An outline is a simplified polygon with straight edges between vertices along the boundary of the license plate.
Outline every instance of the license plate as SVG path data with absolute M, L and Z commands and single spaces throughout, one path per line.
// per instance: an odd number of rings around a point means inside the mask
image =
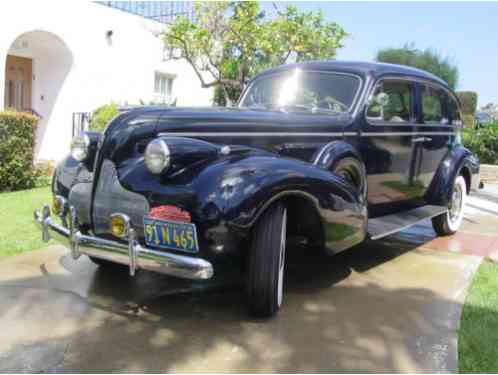
M 144 217 L 144 225 L 145 241 L 146 245 L 154 247 L 163 248 L 193 253 L 197 253 L 199 250 L 197 238 L 196 228 L 195 224 L 161 220 L 147 217 Z

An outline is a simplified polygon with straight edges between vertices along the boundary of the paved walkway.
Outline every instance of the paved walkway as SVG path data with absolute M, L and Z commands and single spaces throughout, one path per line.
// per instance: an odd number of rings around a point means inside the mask
M 459 232 L 454 235 L 446 237 L 437 237 L 432 229 L 428 220 L 396 235 L 389 237 L 389 240 L 396 238 L 420 244 L 421 248 L 428 249 L 474 255 L 485 258 L 492 261 L 498 261 L 498 185 L 491 185 L 487 184 L 484 189 L 472 194 L 468 198 L 463 224 Z
M 294 251 L 289 254 L 285 304 L 279 316 L 268 321 L 252 319 L 247 315 L 240 283 L 228 275 L 207 285 L 189 283 L 142 271 L 133 279 L 118 267 L 103 272 L 84 257 L 75 262 L 58 246 L 0 261 L 0 371 L 111 371 L 266 372 L 270 371 L 329 372 L 335 371 L 430 372 L 455 372 L 457 368 L 457 329 L 466 288 L 482 257 L 465 254 L 490 255 L 496 248 L 493 226 L 497 228 L 498 218 L 489 202 L 498 201 L 488 189 L 473 199 L 461 234 L 445 240 L 437 239 L 427 222 L 381 241 L 365 243 L 334 258 Z M 489 240 L 477 250 L 475 245 L 485 238 Z

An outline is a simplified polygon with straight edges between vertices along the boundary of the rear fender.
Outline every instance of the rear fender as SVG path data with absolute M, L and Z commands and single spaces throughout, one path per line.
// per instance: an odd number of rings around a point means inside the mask
M 461 145 L 457 144 L 450 150 L 440 165 L 426 194 L 425 199 L 429 204 L 444 205 L 448 205 L 451 195 L 455 178 L 461 174 L 465 177 L 468 190 L 476 190 L 479 184 L 479 160 L 473 153 Z
M 344 141 L 337 140 L 329 143 L 319 150 L 316 154 L 313 159 L 316 166 L 333 172 L 335 170 L 337 163 L 346 158 L 352 158 L 358 161 L 355 165 L 359 179 L 357 182 L 359 193 L 362 198 L 366 200 L 367 194 L 367 178 L 365 166 L 360 154 L 354 146 Z
M 361 161 L 362 161 L 361 157 L 358 151 L 350 144 L 344 141 L 337 140 L 329 143 L 319 150 L 313 159 L 314 163 L 313 164 L 319 167 L 330 170 L 338 160 L 347 157 L 352 157 L 356 158 Z

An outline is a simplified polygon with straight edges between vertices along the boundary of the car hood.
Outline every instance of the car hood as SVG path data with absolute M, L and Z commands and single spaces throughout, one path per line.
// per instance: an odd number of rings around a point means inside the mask
M 318 133 L 341 132 L 345 126 L 351 123 L 352 119 L 349 114 L 318 114 L 244 109 L 240 108 L 176 108 L 149 108 L 135 109 L 118 116 L 107 128 L 101 156 L 123 161 L 135 152 L 142 153 L 147 143 L 152 139 L 159 136 L 175 136 L 197 138 L 220 144 L 232 144 L 254 146 L 251 134 L 263 137 L 267 135 L 282 134 L 307 134 L 311 136 Z M 243 139 L 237 135 L 245 135 Z
M 144 124 L 150 125 L 150 121 L 136 121 L 147 117 L 155 119 L 156 125 L 153 129 L 157 132 L 182 131 L 190 130 L 211 132 L 223 130 L 232 131 L 249 131 L 257 129 L 263 129 L 277 132 L 283 129 L 299 131 L 324 126 L 328 128 L 333 127 L 335 131 L 351 122 L 351 114 L 337 113 L 314 114 L 306 112 L 290 112 L 218 107 L 194 108 L 187 107 L 157 108 L 150 108 L 136 109 L 120 116 L 109 126 L 108 133 L 120 132 L 130 125 Z

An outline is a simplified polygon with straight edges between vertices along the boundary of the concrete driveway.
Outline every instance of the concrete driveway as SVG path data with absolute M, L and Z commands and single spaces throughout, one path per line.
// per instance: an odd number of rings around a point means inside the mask
M 207 284 L 194 284 L 141 271 L 135 278 L 129 278 L 126 271 L 117 267 L 104 270 L 94 266 L 86 257 L 74 262 L 62 248 L 53 247 L 0 261 L 0 371 L 59 372 L 65 371 L 250 372 L 332 372 L 336 371 L 455 372 L 457 368 L 457 329 L 466 288 L 482 257 L 493 254 L 495 235 L 490 228 L 498 224 L 498 213 L 490 204 L 498 200 L 493 191 L 486 191 L 473 200 L 460 237 L 437 240 L 428 222 L 378 242 L 368 242 L 332 258 L 313 253 L 304 255 L 298 248 L 289 253 L 285 304 L 279 316 L 270 320 L 257 320 L 247 316 L 242 287 L 236 275 L 227 274 Z M 470 245 L 483 239 L 488 239 L 486 249 L 475 255 Z

